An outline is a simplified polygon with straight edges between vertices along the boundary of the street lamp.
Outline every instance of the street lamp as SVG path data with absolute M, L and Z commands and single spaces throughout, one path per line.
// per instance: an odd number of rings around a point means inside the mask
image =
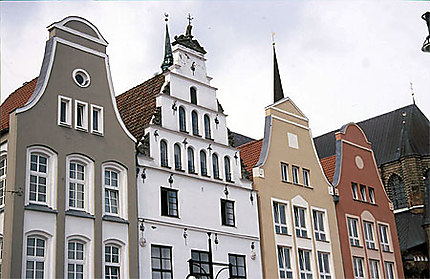
M 426 38 L 424 42 L 421 50 L 424 52 L 430 52 L 430 12 L 428 11 L 422 15 L 422 19 L 425 20 L 427 25 L 429 34 Z

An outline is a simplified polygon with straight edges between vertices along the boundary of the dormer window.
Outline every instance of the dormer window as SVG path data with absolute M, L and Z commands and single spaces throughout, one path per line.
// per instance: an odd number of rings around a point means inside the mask
M 191 87 L 190 90 L 190 95 L 191 103 L 195 105 L 197 105 L 197 94 L 196 89 L 195 87 Z

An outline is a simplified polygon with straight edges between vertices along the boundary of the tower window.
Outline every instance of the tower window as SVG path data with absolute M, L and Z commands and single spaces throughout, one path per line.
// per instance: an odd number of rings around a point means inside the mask
M 197 94 L 196 89 L 195 87 L 191 87 L 190 90 L 190 95 L 191 103 L 197 105 Z

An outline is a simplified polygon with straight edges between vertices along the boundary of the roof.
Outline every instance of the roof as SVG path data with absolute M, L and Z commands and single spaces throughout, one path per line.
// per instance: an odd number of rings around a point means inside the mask
M 9 128 L 9 114 L 18 108 L 24 106 L 31 96 L 36 86 L 38 78 L 37 77 L 32 80 L 23 84 L 23 85 L 8 96 L 5 101 L 1 104 L 0 109 L 1 120 L 0 125 L 0 131 L 3 132 Z
M 414 103 L 412 104 L 378 116 L 356 123 L 364 132 L 371 143 L 378 166 L 385 163 L 397 160 L 401 157 L 411 155 L 430 155 L 430 141 L 429 137 L 430 125 L 427 118 Z M 325 158 L 335 155 L 335 133 L 340 130 L 336 130 L 315 138 L 314 139 L 315 144 L 319 158 Z M 405 119 L 405 125 L 401 124 Z
M 231 133 L 233 136 L 234 146 L 232 147 L 237 147 L 245 144 L 255 140 L 256 139 L 251 138 L 235 132 L 231 132 Z
M 250 180 L 252 180 L 252 169 L 257 163 L 259 159 L 261 150 L 262 149 L 263 139 L 259 139 L 261 140 L 255 140 L 251 142 L 249 142 L 237 147 L 240 151 L 240 156 L 243 161 L 245 168 L 250 174 Z
M 425 233 L 422 227 L 423 218 L 423 214 L 415 214 L 409 211 L 398 213 L 395 214 L 395 219 L 398 235 L 400 247 L 401 251 L 408 250 L 424 243 L 426 243 Z
M 336 155 L 320 159 L 320 162 L 322 166 L 324 173 L 328 180 L 329 180 L 332 184 L 335 171 L 336 158 Z
M 149 124 L 153 115 L 156 110 L 156 95 L 160 93 L 165 80 L 165 79 L 163 74 L 158 74 L 152 78 L 116 97 L 117 104 L 120 115 L 126 127 L 135 138 L 140 141 L 143 135 L 143 127 Z

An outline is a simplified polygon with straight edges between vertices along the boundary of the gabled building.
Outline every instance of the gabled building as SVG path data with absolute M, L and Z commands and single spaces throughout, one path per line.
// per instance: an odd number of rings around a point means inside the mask
M 241 156 L 249 172 L 252 172 L 254 190 L 258 193 L 260 231 L 263 267 L 263 278 L 309 278 L 344 278 L 333 194 L 333 189 L 323 173 L 320 163 L 317 157 L 310 131 L 308 119 L 293 102 L 290 98 L 284 98 L 275 53 L 274 54 L 274 103 L 265 108 L 265 127 L 263 139 L 247 143 L 239 147 L 241 151 Z
M 366 135 L 371 145 L 379 172 L 381 178 L 388 196 L 393 203 L 397 230 L 404 268 L 404 273 L 407 278 L 428 278 L 430 274 L 429 250 L 430 244 L 430 203 L 429 199 L 430 139 L 430 124 L 427 118 L 414 102 L 413 104 L 392 111 L 357 123 Z M 314 138 L 318 154 L 322 162 L 333 159 L 336 153 L 336 140 L 335 136 L 336 130 Z M 332 179 L 330 173 L 327 178 Z
M 327 175 L 331 180 L 337 196 L 336 208 L 337 218 L 345 276 L 347 278 L 366 278 L 375 279 L 384 278 L 389 279 L 404 278 L 399 244 L 393 210 L 393 205 L 387 196 L 378 171 L 371 146 L 361 128 L 355 124 L 351 123 L 342 127 L 336 134 L 336 156 L 322 160 L 322 165 Z
M 177 36 L 171 45 L 167 27 L 166 28 L 165 57 L 161 67 L 163 72 L 117 97 L 120 113 L 127 127 L 139 141 L 137 148 L 137 166 L 138 214 L 140 225 L 139 248 L 140 278 L 188 278 L 192 276 L 199 278 L 262 278 L 256 195 L 251 186 L 251 182 L 242 175 L 239 150 L 230 146 L 226 121 L 226 116 L 216 98 L 216 88 L 210 85 L 211 77 L 207 76 L 205 55 L 206 51 L 192 35 L 190 22 L 185 34 Z
M 3 245 L 1 268 L 3 278 L 136 278 L 138 274 L 138 251 L 136 245 L 138 238 L 136 178 L 134 153 L 135 139 L 126 129 L 117 110 L 106 52 L 107 42 L 93 24 L 80 17 L 68 17 L 49 26 L 49 36 L 39 77 L 25 84 L 9 96 L 1 106 L 0 217 L 0 229 Z

